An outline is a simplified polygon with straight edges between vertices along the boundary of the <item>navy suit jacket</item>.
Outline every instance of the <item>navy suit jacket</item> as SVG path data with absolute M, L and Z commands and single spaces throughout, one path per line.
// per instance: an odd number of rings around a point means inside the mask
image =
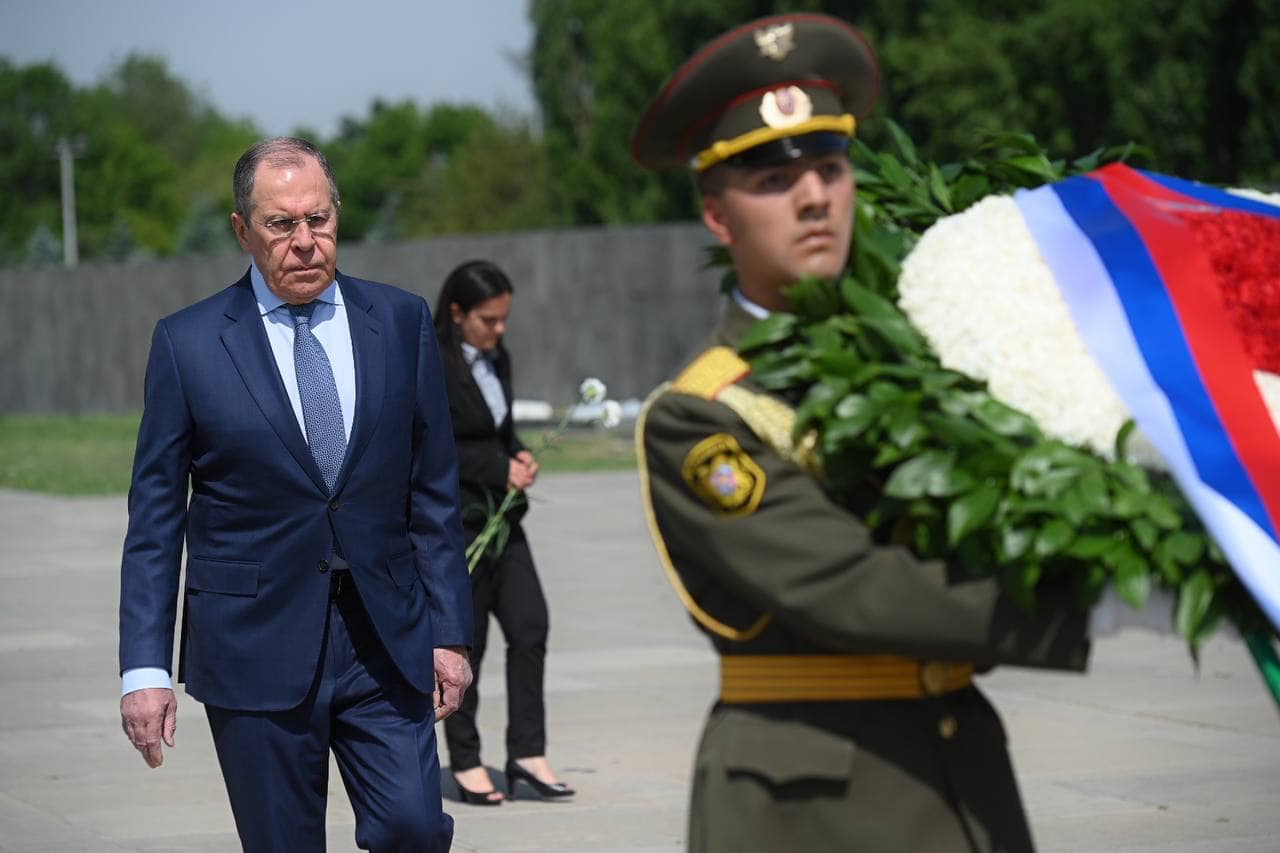
M 129 497 L 129 519 L 122 564 L 120 615 L 120 668 L 171 667 L 184 533 L 187 557 L 179 678 L 194 698 L 217 707 L 263 711 L 293 708 L 304 700 L 316 674 L 328 610 L 329 567 L 341 553 L 382 644 L 410 685 L 426 694 L 434 689 L 433 647 L 471 644 L 472 607 L 458 507 L 458 469 L 440 356 L 428 307 L 422 299 L 399 289 L 337 274 L 350 326 L 356 374 L 356 412 L 343 466 L 331 497 L 288 400 L 271 351 L 248 274 L 236 284 L 157 323 L 145 379 L 145 400 Z

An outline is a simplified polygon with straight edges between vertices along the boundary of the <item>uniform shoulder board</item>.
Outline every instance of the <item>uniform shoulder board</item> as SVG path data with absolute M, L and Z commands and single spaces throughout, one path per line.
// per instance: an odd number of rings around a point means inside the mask
M 675 379 L 669 390 L 711 400 L 716 399 L 722 391 L 745 378 L 751 371 L 750 365 L 728 346 L 716 346 L 705 351 L 692 361 Z

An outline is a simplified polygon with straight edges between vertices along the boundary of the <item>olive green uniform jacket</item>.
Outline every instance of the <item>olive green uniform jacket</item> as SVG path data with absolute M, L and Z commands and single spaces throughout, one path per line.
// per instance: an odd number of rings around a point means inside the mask
M 988 579 L 960 578 L 941 561 L 923 561 L 901 548 L 875 545 L 861 520 L 833 503 L 790 445 L 790 409 L 750 387 L 748 376 L 719 389 L 696 374 L 714 359 L 701 358 L 650 398 L 638 426 L 643 496 L 658 552 L 678 593 L 721 656 L 869 654 L 972 663 L 980 672 L 1000 663 L 1082 670 L 1087 661 L 1086 614 L 1052 595 L 1043 595 L 1034 616 L 1020 610 Z M 999 717 L 977 686 L 968 686 L 926 698 L 825 701 L 717 702 L 709 714 L 694 766 L 688 847 L 694 851 L 1027 851 L 1033 848 Z M 731 300 L 713 342 L 731 346 L 754 320 Z

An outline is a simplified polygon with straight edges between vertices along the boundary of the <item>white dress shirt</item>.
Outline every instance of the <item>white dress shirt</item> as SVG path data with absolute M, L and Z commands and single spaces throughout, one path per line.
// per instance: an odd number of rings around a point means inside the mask
M 494 361 L 497 350 L 486 353 L 468 343 L 462 342 L 461 347 L 465 359 L 491 413 L 496 427 L 501 427 L 507 415 L 508 407 L 500 380 L 496 373 Z

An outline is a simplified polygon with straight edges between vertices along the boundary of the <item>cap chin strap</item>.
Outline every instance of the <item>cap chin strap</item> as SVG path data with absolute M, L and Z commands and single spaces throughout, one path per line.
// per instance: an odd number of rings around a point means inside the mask
M 702 172 L 713 166 L 755 147 L 781 139 L 825 131 L 837 133 L 849 138 L 853 137 L 857 121 L 851 113 L 839 116 L 829 115 L 816 116 L 801 123 L 783 128 L 760 127 L 732 139 L 718 141 L 697 154 L 692 161 L 694 171 Z

